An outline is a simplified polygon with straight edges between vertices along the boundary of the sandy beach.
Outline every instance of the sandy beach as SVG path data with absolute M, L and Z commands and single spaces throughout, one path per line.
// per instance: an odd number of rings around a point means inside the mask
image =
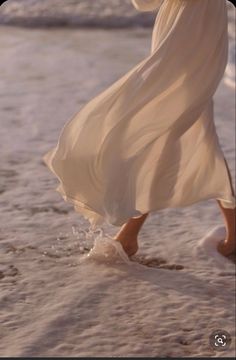
M 42 156 L 56 143 L 63 125 L 91 99 L 105 89 L 149 54 L 152 29 L 150 25 L 111 29 L 95 28 L 21 28 L 9 23 L 5 27 L 1 21 L 0 32 L 1 53 L 0 60 L 1 75 L 0 80 L 0 236 L 0 356 L 15 357 L 61 356 L 82 357 L 106 356 L 119 357 L 216 357 L 235 356 L 235 265 L 230 260 L 213 257 L 201 244 L 202 238 L 211 230 L 224 224 L 217 204 L 214 199 L 183 208 L 170 209 L 150 214 L 140 232 L 139 239 L 140 248 L 135 261 L 126 262 L 118 256 L 113 262 L 105 259 L 100 261 L 84 258 L 93 245 L 96 237 L 113 236 L 119 229 L 106 223 L 99 232 L 90 233 L 88 221 L 74 211 L 72 205 L 66 203 L 55 190 L 58 183 L 42 161 Z M 224 77 L 215 95 L 215 121 L 220 142 L 234 179 L 235 175 L 235 44 L 234 11 L 231 7 L 229 19 L 229 34 L 230 38 L 229 61 Z M 218 351 L 209 345 L 209 336 L 217 329 L 226 330 L 232 337 L 231 346 L 224 351 Z M 0 21 L 7 7 L 6 2 L 4 11 L 0 10 Z M 150 266 L 140 263 L 144 257 Z

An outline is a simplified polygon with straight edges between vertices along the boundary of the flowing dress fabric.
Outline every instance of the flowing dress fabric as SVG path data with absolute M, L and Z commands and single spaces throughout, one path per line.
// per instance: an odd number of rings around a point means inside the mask
M 227 13 L 226 0 L 131 0 L 135 7 L 141 11 L 158 10 L 152 34 L 151 53 L 127 73 L 85 105 L 72 120 L 68 121 L 62 130 L 56 147 L 50 150 L 44 157 L 45 163 L 58 178 L 60 183 L 56 190 L 63 196 L 64 200 L 73 203 L 75 210 L 88 219 L 93 228 L 105 221 L 116 226 L 122 225 L 132 217 L 137 217 L 145 213 L 162 209 L 187 206 L 202 200 L 211 199 L 219 199 L 225 208 L 235 208 L 235 199 L 226 165 L 216 132 L 213 117 L 213 96 L 223 76 L 227 62 L 228 50 Z

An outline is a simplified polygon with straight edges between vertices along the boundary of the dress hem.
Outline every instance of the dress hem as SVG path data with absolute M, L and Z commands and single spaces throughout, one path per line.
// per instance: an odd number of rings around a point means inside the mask
M 213 200 L 219 200 L 224 208 L 231 209 L 236 209 L 236 202 L 234 196 L 231 200 L 226 200 L 222 194 L 213 195 L 188 203 L 158 208 L 152 209 L 145 211 L 141 211 L 137 209 L 133 209 L 136 214 L 133 215 L 131 214 L 124 219 L 119 222 L 112 222 L 108 221 L 107 217 L 103 215 L 86 203 L 78 200 L 67 194 L 63 188 L 61 183 L 56 189 L 57 192 L 60 193 L 64 200 L 69 203 L 73 205 L 76 212 L 79 213 L 90 222 L 91 229 L 96 229 L 96 227 L 105 223 L 110 224 L 114 226 L 121 226 L 127 222 L 131 218 L 138 218 L 148 213 L 155 213 L 155 212 L 167 209 L 183 208 L 189 206 L 190 206 L 202 201 Z M 137 210 L 141 213 L 137 217 Z

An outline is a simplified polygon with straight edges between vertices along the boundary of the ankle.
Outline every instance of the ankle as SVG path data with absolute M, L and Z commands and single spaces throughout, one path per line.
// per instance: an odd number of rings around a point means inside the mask
M 136 244 L 137 242 L 137 235 L 133 234 L 122 234 L 124 235 L 120 234 L 119 235 L 114 237 L 115 240 L 120 242 L 124 244 Z
M 226 236 L 225 243 L 236 243 L 236 236 L 235 232 L 229 231 L 231 232 L 227 232 Z
M 134 239 L 132 238 L 137 238 L 137 237 L 139 233 L 139 231 L 132 229 L 123 229 L 117 233 L 116 236 L 118 238 L 129 238 Z

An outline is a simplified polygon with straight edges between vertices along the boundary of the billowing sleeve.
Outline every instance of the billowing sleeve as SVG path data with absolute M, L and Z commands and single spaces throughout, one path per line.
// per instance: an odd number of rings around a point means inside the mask
M 160 6 L 162 4 L 163 0 L 131 0 L 135 8 L 140 11 L 150 11 L 157 10 Z

